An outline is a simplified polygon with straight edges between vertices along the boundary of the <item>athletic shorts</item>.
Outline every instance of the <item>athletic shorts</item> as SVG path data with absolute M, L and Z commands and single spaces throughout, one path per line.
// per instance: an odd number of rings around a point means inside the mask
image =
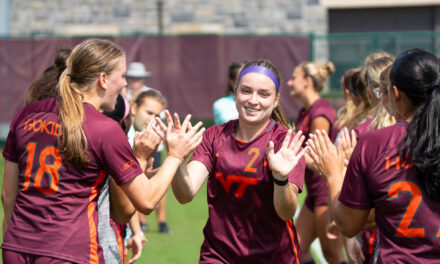
M 4 264 L 63 264 L 74 263 L 69 261 L 46 256 L 30 254 L 15 251 L 4 249 L 2 249 L 2 253 L 3 261 Z
M 315 207 L 324 205 L 328 205 L 328 185 L 326 180 L 317 174 L 312 172 L 313 171 L 306 170 L 305 181 L 306 186 L 308 194 L 305 200 L 305 204 L 310 211 L 314 212 Z

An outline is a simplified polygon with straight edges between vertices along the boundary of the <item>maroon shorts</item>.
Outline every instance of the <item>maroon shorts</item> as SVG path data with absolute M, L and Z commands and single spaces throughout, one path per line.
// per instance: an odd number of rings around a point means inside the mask
M 74 263 L 65 260 L 39 255 L 29 254 L 10 250 L 4 249 L 2 249 L 2 253 L 3 261 L 4 264 L 59 264 Z
M 305 182 L 307 189 L 308 194 L 305 200 L 305 204 L 310 211 L 314 212 L 315 207 L 323 205 L 328 205 L 328 185 L 326 180 L 317 174 L 311 171 L 306 169 L 305 178 Z

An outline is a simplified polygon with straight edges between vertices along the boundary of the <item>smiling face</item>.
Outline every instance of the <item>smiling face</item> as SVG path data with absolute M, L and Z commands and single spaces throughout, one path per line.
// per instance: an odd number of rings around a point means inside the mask
M 270 120 L 272 112 L 279 102 L 279 95 L 276 91 L 274 82 L 268 77 L 263 74 L 251 72 L 243 76 L 238 84 L 235 94 L 236 105 L 239 115 L 240 122 L 244 122 L 249 124 L 260 125 L 264 126 Z
M 147 126 L 150 121 L 159 116 L 163 109 L 164 105 L 157 99 L 153 97 L 145 97 L 142 101 L 140 105 L 133 103 L 131 107 L 131 113 L 133 116 L 133 125 L 136 131 L 141 131 Z
M 120 93 L 123 88 L 128 84 L 125 79 L 126 67 L 126 61 L 125 56 L 122 56 L 117 59 L 115 68 L 113 70 L 110 74 L 105 76 L 105 94 L 101 103 L 100 109 L 110 112 L 114 110 L 117 101 L 117 97 Z
M 287 83 L 287 85 L 291 88 L 290 95 L 295 98 L 297 98 L 305 91 L 308 84 L 308 80 L 305 76 L 304 72 L 301 67 L 296 67 L 293 72 L 291 78 Z

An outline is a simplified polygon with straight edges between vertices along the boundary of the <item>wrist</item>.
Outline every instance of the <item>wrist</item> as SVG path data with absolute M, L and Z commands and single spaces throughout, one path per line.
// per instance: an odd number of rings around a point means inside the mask
M 281 177 L 278 175 L 273 175 L 273 181 L 275 185 L 282 186 L 286 186 L 288 183 L 288 178 L 286 177 Z
M 167 157 L 171 157 L 179 160 L 182 162 L 184 159 L 184 157 L 183 156 L 176 153 L 170 151 L 170 152 L 167 153 Z

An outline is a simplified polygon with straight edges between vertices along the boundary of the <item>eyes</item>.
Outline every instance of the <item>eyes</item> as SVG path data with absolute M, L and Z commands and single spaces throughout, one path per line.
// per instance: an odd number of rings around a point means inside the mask
M 244 94 L 245 95 L 249 95 L 253 93 L 253 90 L 251 88 L 247 87 L 240 87 L 240 93 Z M 263 97 L 264 98 L 270 97 L 272 94 L 272 93 L 266 90 L 258 90 L 257 92 L 259 96 Z

